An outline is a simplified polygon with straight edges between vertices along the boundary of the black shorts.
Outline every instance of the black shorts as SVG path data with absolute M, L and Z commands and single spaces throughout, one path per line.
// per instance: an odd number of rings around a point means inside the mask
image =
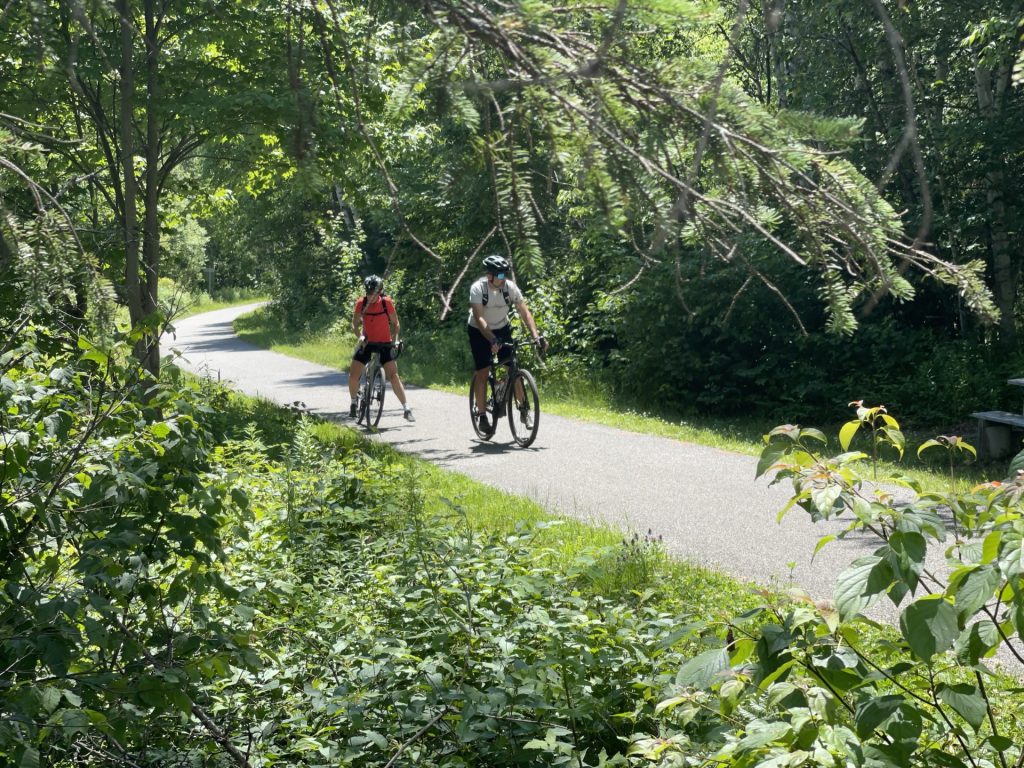
M 492 361 L 491 343 L 480 330 L 472 326 L 467 326 L 470 344 L 474 360 L 474 369 L 479 370 L 489 367 Z M 490 329 L 498 340 L 511 343 L 512 339 L 512 329 L 510 324 L 498 329 Z
M 380 351 L 380 360 L 382 365 L 391 361 L 393 356 L 393 346 L 391 342 L 386 343 L 365 343 L 362 348 L 354 353 L 353 360 L 361 363 L 365 365 L 369 363 L 372 353 L 376 351 Z

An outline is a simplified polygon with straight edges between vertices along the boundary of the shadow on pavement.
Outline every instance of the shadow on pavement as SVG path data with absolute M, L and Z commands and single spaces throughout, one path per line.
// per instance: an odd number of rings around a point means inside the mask
M 183 346 L 173 337 L 167 346 L 174 348 L 181 348 L 184 354 L 191 352 L 239 352 L 266 351 L 261 348 L 247 343 L 234 336 L 232 322 L 222 322 L 205 327 L 201 332 L 193 333 L 187 346 Z
M 311 386 L 344 386 L 345 390 L 343 394 L 348 397 L 347 385 L 349 379 L 347 373 L 331 370 L 325 370 L 312 372 L 285 380 L 284 383 L 292 385 Z

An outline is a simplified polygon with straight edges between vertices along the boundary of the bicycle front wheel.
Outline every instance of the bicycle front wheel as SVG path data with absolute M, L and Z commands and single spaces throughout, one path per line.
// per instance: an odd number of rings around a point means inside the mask
M 497 411 L 493 377 L 488 377 L 485 393 L 486 399 L 486 404 L 484 413 L 487 417 L 487 428 L 483 429 L 480 424 L 480 413 L 477 408 L 474 389 L 474 381 L 471 380 L 469 391 L 469 407 L 473 428 L 478 437 L 483 440 L 490 440 L 496 431 Z
M 368 426 L 375 428 L 378 424 L 382 414 L 385 391 L 385 384 L 383 372 L 381 368 L 377 368 L 374 373 L 372 385 L 370 392 L 369 415 L 372 416 L 372 426 L 370 423 L 370 418 L 368 415 Z
M 507 399 L 507 413 L 513 438 L 518 445 L 525 448 L 531 445 L 534 441 L 538 432 L 540 411 L 538 390 L 531 374 L 524 370 L 518 370 L 511 382 L 512 389 Z

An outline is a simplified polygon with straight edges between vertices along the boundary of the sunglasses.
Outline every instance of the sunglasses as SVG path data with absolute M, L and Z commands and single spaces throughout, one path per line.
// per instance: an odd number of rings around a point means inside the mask
M 506 274 L 503 272 L 499 273 L 496 273 L 495 276 L 496 279 L 502 280 L 506 278 Z

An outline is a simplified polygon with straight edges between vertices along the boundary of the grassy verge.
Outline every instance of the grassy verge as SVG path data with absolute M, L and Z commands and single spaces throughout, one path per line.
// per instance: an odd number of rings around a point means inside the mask
M 266 300 L 267 297 L 260 292 L 247 290 L 233 290 L 228 292 L 218 293 L 212 297 L 206 293 L 202 293 L 195 296 L 183 296 L 182 309 L 174 316 L 177 320 L 203 313 L 217 310 Z
M 533 531 L 533 542 L 539 557 L 549 567 L 558 568 L 591 551 L 615 552 L 620 567 L 601 569 L 607 590 L 640 593 L 650 588 L 665 609 L 674 608 L 689 612 L 723 616 L 741 612 L 762 598 L 756 596 L 760 588 L 710 569 L 668 557 L 659 542 L 645 539 L 641 532 L 625 533 L 609 525 L 556 516 L 530 499 L 494 489 L 460 474 L 407 455 L 339 424 L 316 420 L 312 432 L 320 443 L 344 453 L 359 451 L 387 464 L 400 464 L 411 469 L 423 491 L 428 513 L 441 517 L 456 515 L 471 529 L 486 535 L 508 536 L 526 529 Z M 226 410 L 234 422 L 229 431 L 241 435 L 247 423 L 257 423 L 270 441 L 285 444 L 295 438 L 295 414 L 264 401 L 233 393 L 230 398 L 240 405 Z

